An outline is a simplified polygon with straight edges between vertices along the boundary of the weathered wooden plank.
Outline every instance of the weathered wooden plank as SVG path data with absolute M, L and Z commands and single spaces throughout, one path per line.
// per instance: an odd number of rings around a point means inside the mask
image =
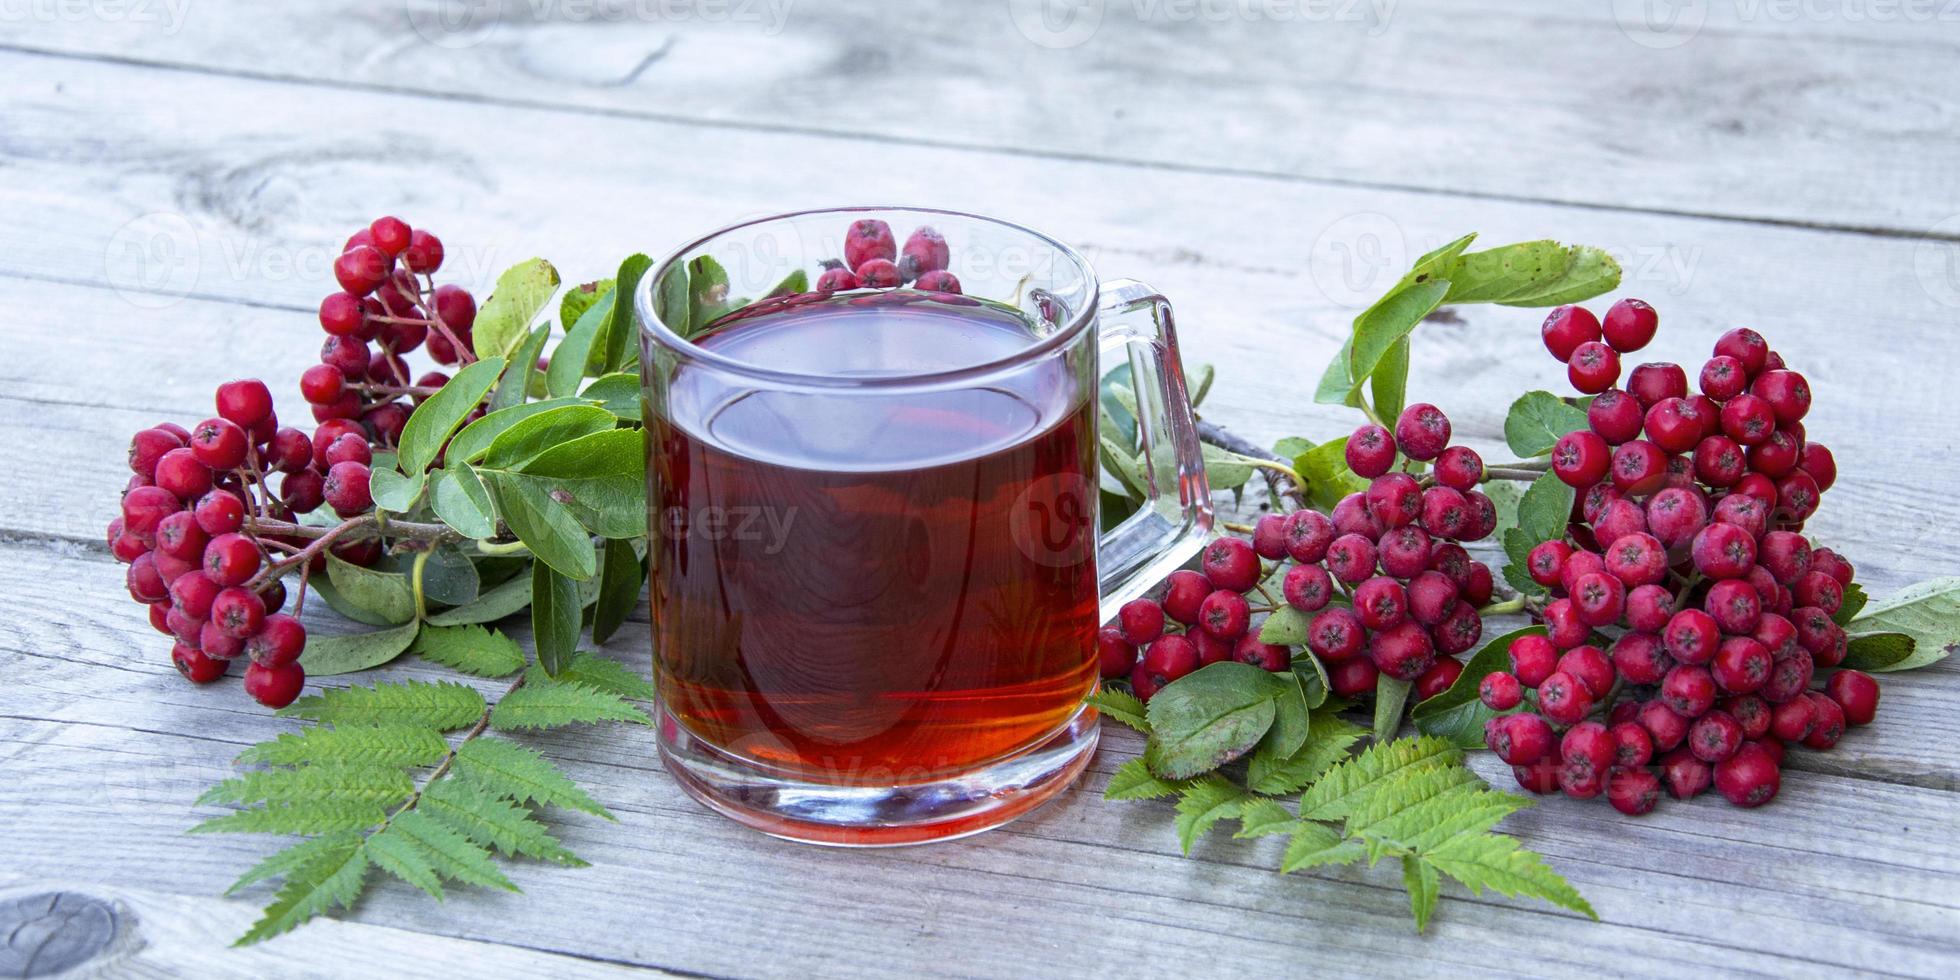
M 1060 157 L 1085 157 L 1287 178 L 1921 233 L 1953 217 L 1952 165 L 1960 151 L 1948 120 L 1960 105 L 1952 13 L 1941 4 L 1891 4 L 1885 17 L 1849 6 L 1786 3 L 1685 5 L 1678 30 L 1648 30 L 1635 3 L 1428 2 L 1312 4 L 1094 3 L 1071 14 L 1031 0 L 931 17 L 898 0 L 874 4 L 606 5 L 538 4 L 512 1 L 438 20 L 441 5 L 207 3 L 189 7 L 180 22 L 8 19 L 0 38 L 17 47 L 343 85 L 432 92 L 503 104 L 570 106 L 611 115 L 694 120 L 744 127 L 842 133 Z
M 163 893 L 130 886 L 111 877 L 95 880 L 66 880 L 0 873 L 0 928 L 5 928 L 11 942 L 0 953 L 0 968 L 20 976 L 46 976 L 73 969 L 68 975 L 170 977 L 197 974 L 212 976 L 348 975 L 363 973 L 432 978 L 454 976 L 459 963 L 468 963 L 470 975 L 489 978 L 646 976 L 645 969 L 487 942 L 473 942 L 355 921 L 325 920 L 277 942 L 240 950 L 226 947 L 257 918 L 252 906 L 202 895 Z
M 765 840 L 693 805 L 656 769 L 649 732 L 616 726 L 537 739 L 622 820 L 616 825 L 578 816 L 559 822 L 567 843 L 596 866 L 586 870 L 518 869 L 527 897 L 461 893 L 441 907 L 388 885 L 363 905 L 358 919 L 450 936 L 710 973 L 752 973 L 790 957 L 820 974 L 904 975 L 960 955 L 979 974 L 1108 970 L 1131 949 L 1151 949 L 1153 969 L 1200 970 L 1227 946 L 1235 966 L 1283 968 L 1306 961 L 1346 973 L 1386 961 L 1426 973 L 1456 963 L 1496 971 L 1521 954 L 1548 969 L 1580 967 L 1608 955 L 1637 973 L 1718 961 L 1730 969 L 1784 974 L 1878 965 L 1901 974 L 1940 975 L 1960 961 L 1948 927 L 1960 898 L 1960 861 L 1950 851 L 1956 816 L 1948 792 L 1792 772 L 1776 805 L 1747 813 L 1707 799 L 1630 822 L 1600 805 L 1553 800 L 1513 820 L 1514 829 L 1553 860 L 1597 905 L 1608 924 L 1597 926 L 1537 907 L 1450 893 L 1429 940 L 1412 942 L 1390 870 L 1279 879 L 1271 846 L 1208 842 L 1191 861 L 1177 857 L 1164 804 L 1104 804 L 1095 798 L 1109 771 L 1141 746 L 1117 731 L 1081 789 L 1031 818 L 971 842 L 879 853 L 825 851 Z M 273 729 L 231 682 L 206 689 L 181 684 L 154 650 L 160 640 L 136 617 L 77 596 L 106 596 L 115 567 L 41 546 L 0 546 L 14 617 L 0 628 L 6 663 L 0 742 L 13 790 L 0 800 L 0 852 L 19 873 L 178 894 L 212 894 L 264 848 L 263 842 L 222 836 L 182 845 L 197 789 L 222 776 L 229 756 Z M 115 836 L 116 849 L 37 847 L 54 834 Z M 645 629 L 630 626 L 611 653 L 644 666 Z M 430 676 L 410 661 L 388 670 L 396 676 Z M 728 929 L 757 924 L 731 944 Z

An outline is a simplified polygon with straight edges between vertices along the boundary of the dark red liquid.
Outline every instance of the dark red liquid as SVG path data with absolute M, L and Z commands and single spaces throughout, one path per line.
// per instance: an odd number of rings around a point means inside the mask
M 823 782 L 872 784 L 926 780 L 979 767 L 1038 742 L 1065 724 L 1095 683 L 1094 634 L 1098 621 L 1094 547 L 1095 458 L 1089 390 L 1093 367 L 1072 356 L 1048 356 L 1031 366 L 957 390 L 876 394 L 769 390 L 695 365 L 677 368 L 654 428 L 650 499 L 655 507 L 652 601 L 658 679 L 666 708 L 695 735 L 722 750 L 768 767 Z M 994 305 L 949 306 L 900 293 L 865 303 L 843 296 L 736 321 L 696 342 L 744 363 L 829 376 L 871 378 L 961 368 L 1009 356 L 1035 342 L 1025 319 Z

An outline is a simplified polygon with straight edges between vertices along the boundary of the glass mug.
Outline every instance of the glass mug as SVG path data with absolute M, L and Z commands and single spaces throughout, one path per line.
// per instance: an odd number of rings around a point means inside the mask
M 962 836 L 1005 823 L 1065 789 L 1087 764 L 1098 739 L 1097 713 L 1082 702 L 1098 685 L 1097 629 L 1115 610 L 1196 554 L 1213 524 L 1210 498 L 1167 301 L 1137 281 L 1101 283 L 1078 252 L 1021 226 L 952 211 L 854 207 L 792 214 L 737 224 L 684 247 L 643 278 L 636 291 L 649 454 L 650 591 L 660 750 L 669 773 L 707 806 L 776 837 L 838 845 L 907 844 Z M 927 225 L 945 237 L 939 260 L 958 284 L 812 291 L 856 222 L 883 220 L 896 236 Z M 1115 424 L 1100 407 L 1099 378 L 1120 360 L 1132 369 L 1142 507 L 1098 538 L 1101 427 Z

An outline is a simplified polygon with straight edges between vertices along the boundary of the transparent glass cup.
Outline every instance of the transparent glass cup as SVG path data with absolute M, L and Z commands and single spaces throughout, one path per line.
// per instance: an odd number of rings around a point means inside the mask
M 1097 713 L 1081 701 L 1098 683 L 1097 626 L 1199 550 L 1213 524 L 1210 498 L 1167 300 L 1135 280 L 1101 283 L 1079 253 L 1037 232 L 994 219 L 929 209 L 850 208 L 782 215 L 729 227 L 684 247 L 643 278 L 636 290 L 649 447 L 650 585 L 660 753 L 680 785 L 711 808 L 778 837 L 837 845 L 899 845 L 959 837 L 1005 823 L 1065 789 L 1087 764 L 1098 739 Z M 932 278 L 898 288 L 812 289 L 857 222 L 884 221 L 901 243 L 914 227 L 937 229 L 958 293 Z M 1145 504 L 1099 534 L 1100 484 L 1114 478 L 1142 492 Z M 1127 364 L 1135 410 L 1103 410 L 1100 379 Z M 1122 473 L 1105 478 L 1097 462 L 1115 458 Z

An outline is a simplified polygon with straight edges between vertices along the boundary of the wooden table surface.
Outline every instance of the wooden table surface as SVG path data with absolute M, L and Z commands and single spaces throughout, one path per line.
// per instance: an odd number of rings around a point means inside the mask
M 1949 3 L 1695 3 L 1667 30 L 1652 29 L 1639 1 L 1373 0 L 1267 5 L 1107 2 L 1043 21 L 1039 3 L 609 3 L 397 3 L 11 3 L 0 19 L 0 597 L 0 972 L 40 973 L 71 963 L 109 975 L 606 975 L 639 968 L 691 976 L 1268 975 L 1391 973 L 1960 974 L 1960 661 L 1885 679 L 1882 717 L 1828 754 L 1797 753 L 1775 804 L 1749 813 L 1707 798 L 1630 820 L 1599 804 L 1550 799 L 1506 823 L 1586 893 L 1604 922 L 1448 887 L 1428 936 L 1415 936 L 1392 868 L 1279 877 L 1273 847 L 1220 839 L 1179 857 L 1166 805 L 1102 803 L 1102 783 L 1141 743 L 1112 731 L 1082 786 L 1029 818 L 962 843 L 876 852 L 829 851 L 765 839 L 695 805 L 659 769 L 650 732 L 615 726 L 537 740 L 621 819 L 560 824 L 591 869 L 517 868 L 524 896 L 458 889 L 444 906 L 386 882 L 351 915 L 242 952 L 226 949 L 258 906 L 214 897 L 268 846 L 261 838 L 186 835 L 196 794 L 274 725 L 230 683 L 200 690 L 178 681 L 100 538 L 124 480 L 127 436 L 156 421 L 204 418 L 217 381 L 259 374 L 292 414 L 333 246 L 376 214 L 397 213 L 444 236 L 452 275 L 481 288 L 506 264 L 543 254 L 575 281 L 746 216 L 828 204 L 911 202 L 997 214 L 1079 243 L 1105 274 L 1143 278 L 1177 300 L 1188 362 L 1220 365 L 1207 415 L 1257 439 L 1336 436 L 1354 423 L 1309 394 L 1355 310 L 1424 249 L 1474 229 L 1492 243 L 1548 236 L 1609 247 L 1665 322 L 1655 355 L 1696 364 L 1723 329 L 1760 328 L 1819 391 L 1808 431 L 1835 449 L 1844 474 L 1811 529 L 1853 559 L 1874 594 L 1955 569 L 1960 298 L 1960 15 Z M 1445 407 L 1470 443 L 1495 452 L 1514 395 L 1561 381 L 1535 342 L 1538 313 L 1474 307 L 1418 333 L 1412 394 Z M 649 642 L 643 612 L 607 652 L 644 670 Z

